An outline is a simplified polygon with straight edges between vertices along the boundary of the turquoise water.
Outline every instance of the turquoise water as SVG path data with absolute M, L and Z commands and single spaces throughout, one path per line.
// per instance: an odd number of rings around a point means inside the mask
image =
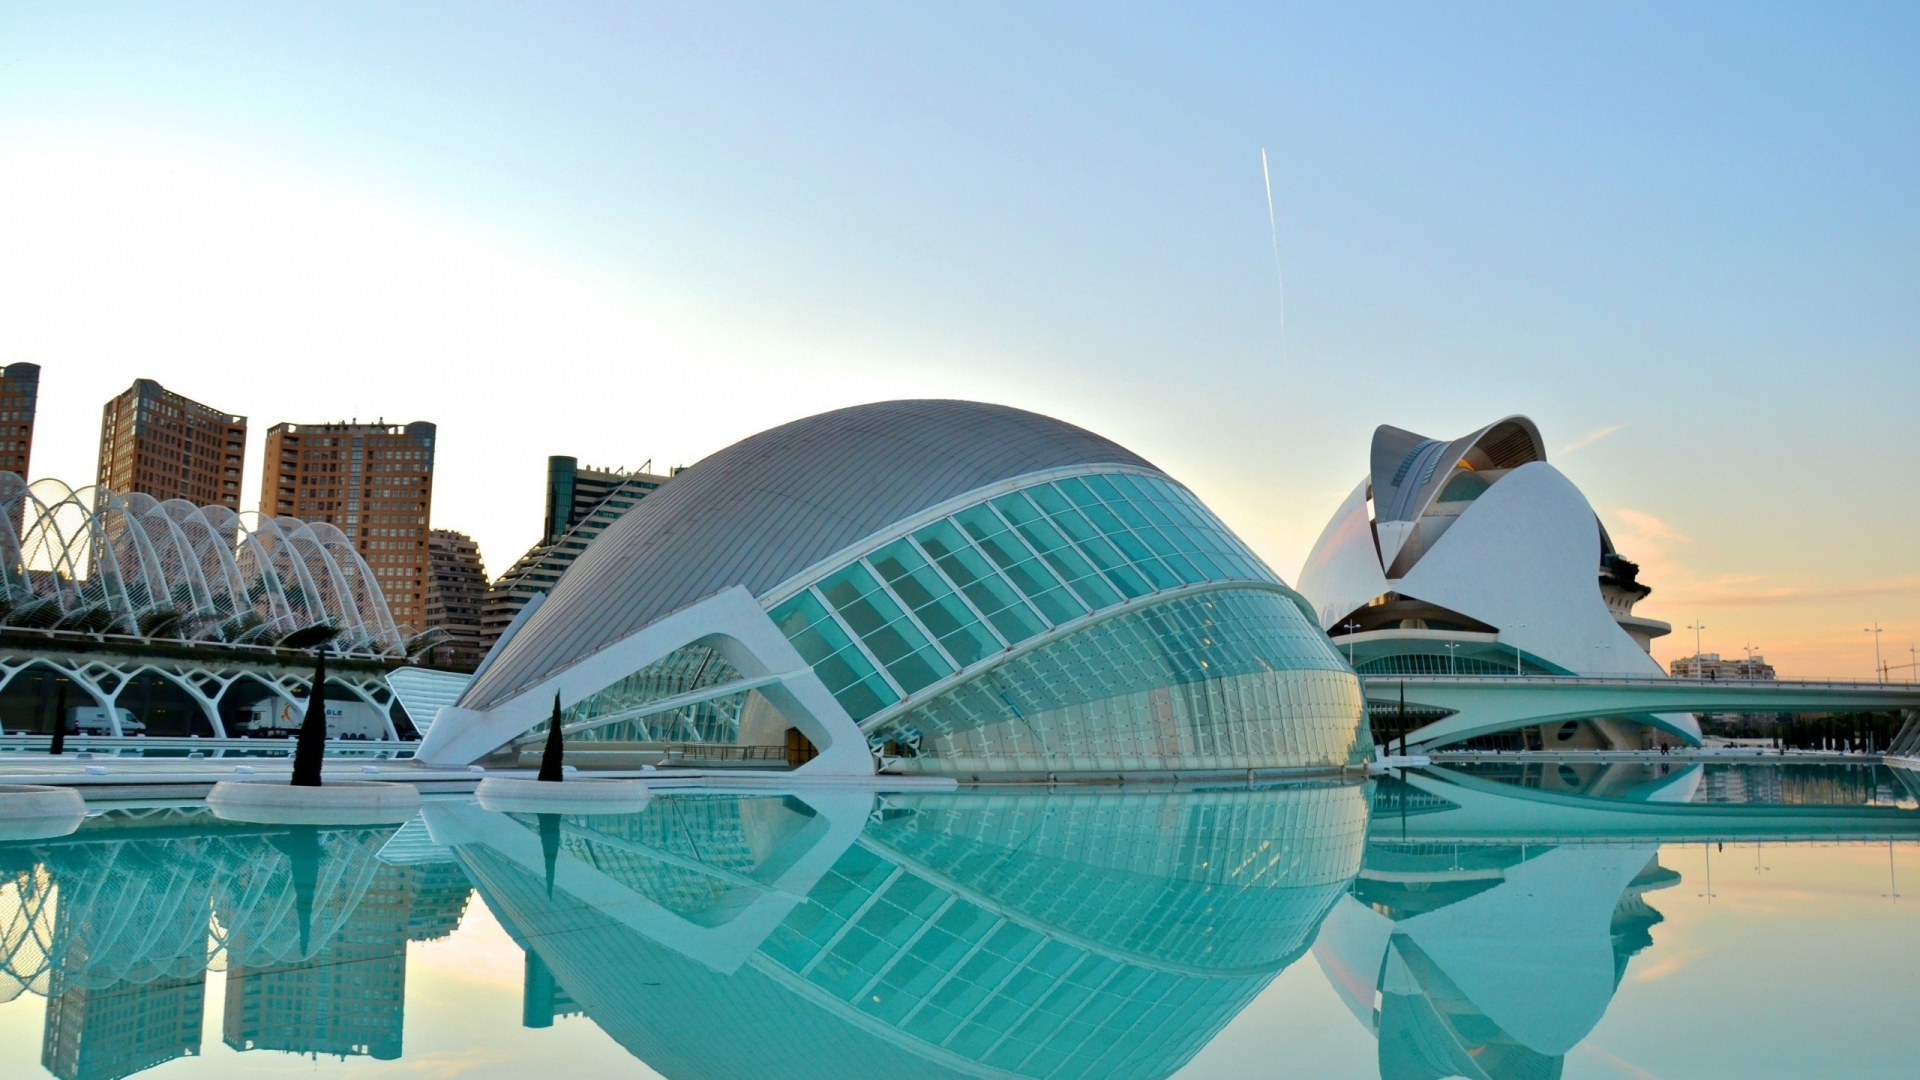
M 302 827 L 224 822 L 195 806 L 100 813 L 68 837 L 0 844 L 0 1076 L 83 1077 L 320 1074 L 718 1078 L 904 1077 L 1660 1077 L 1914 1076 L 1920 1041 L 1910 1020 L 1920 995 L 1920 781 L 1886 767 L 1500 764 L 1415 771 L 1366 782 L 1169 791 L 1070 789 L 929 794 L 660 795 L 640 813 L 587 817 L 498 813 L 464 797 L 432 802 L 407 825 Z

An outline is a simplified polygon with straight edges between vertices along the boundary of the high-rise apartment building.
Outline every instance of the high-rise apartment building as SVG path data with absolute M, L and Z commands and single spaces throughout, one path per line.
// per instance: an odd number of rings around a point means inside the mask
M 650 462 L 637 471 L 581 468 L 574 457 L 550 456 L 543 538 L 496 581 L 488 592 L 482 616 L 483 642 L 490 648 L 534 597 L 548 592 L 564 571 L 595 537 L 670 477 L 647 472 Z
M 467 535 L 453 530 L 435 529 L 430 531 L 428 543 L 429 562 L 424 627 L 444 631 L 446 639 L 431 649 L 426 660 L 436 666 L 471 672 L 476 668 L 491 645 L 482 629 L 482 610 L 489 587 L 478 545 Z
M 269 429 L 265 445 L 260 510 L 263 515 L 331 523 L 351 538 L 379 581 L 395 622 L 416 631 L 426 626 L 426 599 L 429 559 L 429 535 L 436 426 L 428 421 L 394 426 L 381 421 L 373 423 L 278 424 Z
M 218 505 L 239 510 L 247 418 L 225 413 L 165 389 L 156 380 L 137 379 L 130 388 L 104 406 L 97 483 L 121 494 L 143 493 L 161 500 L 179 498 L 201 505 Z
M 10 471 L 28 480 L 40 368 L 36 364 L 22 362 L 0 367 L 0 471 Z

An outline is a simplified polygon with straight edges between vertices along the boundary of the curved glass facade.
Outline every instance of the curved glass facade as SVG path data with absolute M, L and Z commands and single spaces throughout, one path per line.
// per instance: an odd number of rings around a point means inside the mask
M 1164 479 L 1112 471 L 1037 483 L 969 506 L 877 548 L 773 606 L 770 615 L 851 716 L 864 721 L 941 681 L 1075 620 L 1163 591 L 1217 582 L 1245 581 L 1284 591 L 1285 586 L 1191 494 Z
M 1179 596 L 1100 621 L 989 670 L 870 728 L 870 738 L 898 760 L 897 770 L 944 773 L 1129 771 L 1328 767 L 1358 762 L 1369 748 L 1360 683 L 1322 633 L 1304 618 L 1289 596 L 1272 589 L 1230 588 Z

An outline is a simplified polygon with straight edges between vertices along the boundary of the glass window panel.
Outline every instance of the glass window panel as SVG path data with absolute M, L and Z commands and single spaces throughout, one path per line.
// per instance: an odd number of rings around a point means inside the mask
M 901 539 L 870 556 L 870 562 L 896 594 L 909 605 L 913 613 L 960 665 L 968 666 L 1000 650 L 1000 644 L 932 566 L 928 564 L 910 540 Z
M 1125 497 L 1119 489 L 1115 487 L 1113 477 L 1106 475 L 1091 475 L 1083 478 L 1086 485 L 1103 501 L 1109 503 L 1117 503 L 1125 501 Z
M 912 693 L 951 673 L 952 669 L 863 564 L 855 563 L 821 581 L 819 589 L 907 693 Z
M 833 695 L 857 722 L 896 700 L 898 696 L 887 685 L 841 627 L 832 619 L 816 594 L 810 590 L 799 594 L 775 608 L 770 615 Z
M 955 583 L 1010 644 L 1024 641 L 1043 632 L 1046 626 L 1027 606 L 1013 589 L 964 538 L 956 527 L 947 521 L 940 521 L 920 530 L 914 537 L 951 581 Z
M 1051 519 L 1106 576 L 1129 598 L 1145 595 L 1152 590 L 1146 579 L 1128 565 L 1128 561 L 1109 541 L 1104 538 L 1088 519 L 1077 510 L 1063 506 L 1058 512 L 1050 511 Z
M 1041 561 L 1030 554 L 1024 543 L 1006 529 L 990 507 L 982 505 L 960 511 L 955 518 L 984 552 L 1043 615 L 1056 625 L 1086 614 L 1084 606 L 1064 588 Z
M 1118 603 L 1121 597 L 1096 572 L 1093 567 L 1022 493 L 1017 492 L 993 501 L 994 505 L 1013 522 L 1020 534 L 1089 609 L 1097 610 Z

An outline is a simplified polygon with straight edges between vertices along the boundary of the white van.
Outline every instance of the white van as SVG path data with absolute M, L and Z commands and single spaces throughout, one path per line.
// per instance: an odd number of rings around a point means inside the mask
M 328 738 L 382 740 L 387 737 L 386 717 L 375 707 L 358 700 L 328 700 L 325 704 Z M 290 702 L 277 696 L 263 699 L 249 708 L 248 733 L 255 736 L 288 736 L 298 732 L 305 717 L 305 702 Z
M 99 706 L 83 707 L 69 709 L 69 730 L 84 735 L 95 735 L 110 736 L 115 734 L 108 710 Z M 145 725 L 134 717 L 130 710 L 121 708 L 117 710 L 122 735 L 140 735 L 146 733 Z

